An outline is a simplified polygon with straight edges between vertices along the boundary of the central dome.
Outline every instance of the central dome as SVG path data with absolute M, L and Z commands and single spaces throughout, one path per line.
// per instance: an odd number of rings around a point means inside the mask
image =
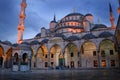
M 63 18 L 58 22 L 58 24 L 56 25 L 56 32 L 57 30 L 68 31 L 68 32 L 71 32 L 72 31 L 72 32 L 80 32 L 83 31 L 83 25 L 82 25 L 83 24 L 83 20 L 84 20 L 84 15 L 81 14 L 81 13 L 71 13 L 65 16 L 64 18 Z M 64 30 L 63 30 L 64 29 Z M 65 30 L 66 29 L 66 30 Z
M 79 13 L 71 13 L 67 15 L 64 17 L 75 16 L 85 16 L 83 14 Z

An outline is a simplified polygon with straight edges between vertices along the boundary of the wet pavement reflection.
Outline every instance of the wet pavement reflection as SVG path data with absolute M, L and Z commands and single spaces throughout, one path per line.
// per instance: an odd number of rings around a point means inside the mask
M 29 72 L 18 72 L 4 71 L 0 71 L 0 80 L 120 80 L 120 71 L 116 69 L 111 69 L 113 70 L 109 69 L 110 70 L 106 69 L 108 70 L 101 69 L 103 70 L 36 70 Z

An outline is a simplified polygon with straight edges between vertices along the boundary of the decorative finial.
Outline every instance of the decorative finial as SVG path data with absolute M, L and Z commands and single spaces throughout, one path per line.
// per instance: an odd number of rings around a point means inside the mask
M 100 17 L 98 17 L 98 24 L 100 24 Z
M 54 13 L 54 20 L 56 23 L 56 15 Z
M 76 13 L 77 10 L 75 6 L 73 9 L 73 13 Z

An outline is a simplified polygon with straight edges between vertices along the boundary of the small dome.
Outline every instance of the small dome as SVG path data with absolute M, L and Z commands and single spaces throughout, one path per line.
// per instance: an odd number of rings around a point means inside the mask
M 31 44 L 27 42 L 22 42 L 21 44 L 29 45 Z
M 36 38 L 40 38 L 41 37 L 41 33 L 39 33 L 34 37 Z
M 11 45 L 13 44 L 9 41 L 3 41 L 2 43 L 6 45 Z
M 53 36 L 56 37 L 62 37 L 62 39 L 65 39 L 65 35 L 64 35 L 61 33 L 57 33 Z
M 108 28 L 107 27 L 107 26 L 103 24 L 95 24 L 95 26 L 90 30 L 102 29 Z
M 84 35 L 81 39 L 91 39 L 96 38 L 95 35 L 94 35 L 91 33 L 89 34 Z
M 19 45 L 16 43 L 11 46 L 16 47 Z
M 44 39 L 40 42 L 43 43 L 48 43 L 49 39 Z
M 93 16 L 93 15 L 89 13 L 84 16 Z
M 45 29 L 45 27 L 40 28 L 43 29 Z
M 100 38 L 104 38 L 113 36 L 114 35 L 109 32 L 102 32 L 99 36 Z
M 66 39 L 68 41 L 74 41 L 79 40 L 79 37 L 75 36 L 71 36 Z
M 39 41 L 35 40 L 31 42 L 30 41 L 30 45 L 35 45 L 39 44 Z

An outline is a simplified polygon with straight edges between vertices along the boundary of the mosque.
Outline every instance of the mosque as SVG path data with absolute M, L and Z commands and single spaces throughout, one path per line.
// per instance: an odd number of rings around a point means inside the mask
M 97 68 L 118 68 L 119 66 L 119 60 L 118 53 L 115 49 L 114 34 L 115 34 L 116 26 L 114 23 L 114 16 L 112 10 L 111 3 L 107 3 L 109 4 L 110 17 L 111 26 L 109 27 L 104 24 L 97 23 L 94 23 L 94 17 L 91 13 L 83 14 L 76 12 L 70 13 L 68 14 L 60 20 L 56 21 L 56 16 L 54 16 L 54 19 L 50 22 L 49 29 L 47 29 L 44 27 L 42 27 L 40 32 L 35 36 L 31 39 L 28 39 L 24 40 L 23 37 L 24 30 L 25 26 L 24 25 L 24 21 L 26 17 L 25 12 L 25 8 L 27 7 L 26 0 L 22 0 L 21 7 L 21 11 L 19 16 L 20 22 L 19 20 L 18 31 L 18 39 L 16 44 L 12 44 L 8 41 L 0 41 L 0 68 L 9 68 L 14 71 L 27 71 L 35 69 L 70 69 Z

